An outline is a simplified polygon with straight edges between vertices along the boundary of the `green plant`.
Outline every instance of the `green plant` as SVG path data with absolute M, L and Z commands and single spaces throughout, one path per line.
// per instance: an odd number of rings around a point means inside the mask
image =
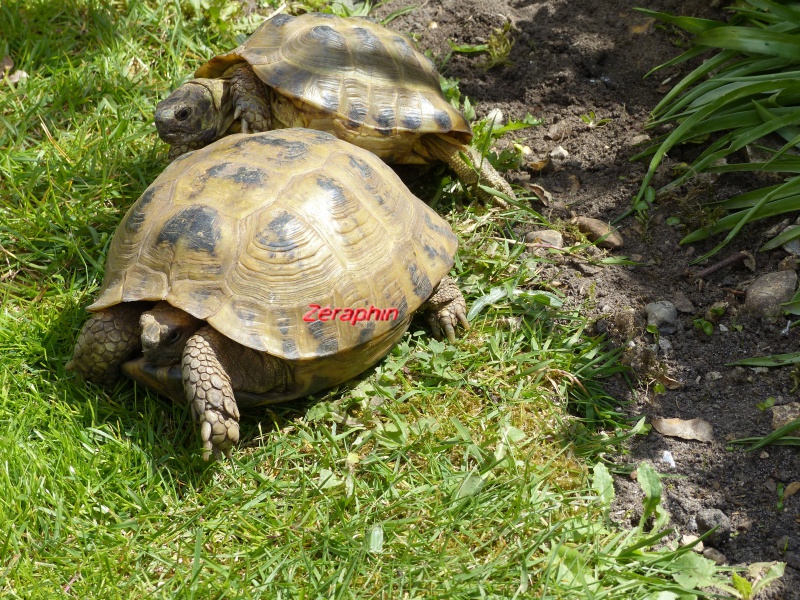
M 600 127 L 605 125 L 610 122 L 611 122 L 611 118 L 598 119 L 594 111 L 590 111 L 588 114 L 584 114 L 580 115 L 581 120 L 587 125 L 591 128 Z
M 679 17 L 642 9 L 648 15 L 694 34 L 694 47 L 654 70 L 675 65 L 714 49 L 720 50 L 682 79 L 654 109 L 648 127 L 654 129 L 669 123 L 677 125 L 671 132 L 660 137 L 655 144 L 634 158 L 652 156 L 647 173 L 628 213 L 645 210 L 655 201 L 656 190 L 649 185 L 656 169 L 667 152 L 677 145 L 698 140 L 714 139 L 682 174 L 658 192 L 674 189 L 699 173 L 717 173 L 762 171 L 789 174 L 783 182 L 708 204 L 731 212 L 711 225 L 693 231 L 680 241 L 683 245 L 729 230 L 725 239 L 692 263 L 700 262 L 723 248 L 749 222 L 800 208 L 800 169 L 800 158 L 796 151 L 800 136 L 800 85 L 796 70 L 800 62 L 800 11 L 797 3 L 781 4 L 767 0 L 746 0 L 728 9 L 734 13 L 729 24 L 706 19 Z M 761 250 L 771 249 L 800 236 L 800 227 L 795 227 L 768 242 Z M 756 150 L 765 157 L 736 163 L 737 153 L 748 149 Z M 782 137 L 783 143 L 773 147 L 767 141 L 770 135 Z
M 502 28 L 494 28 L 486 43 L 482 44 L 459 44 L 449 41 L 452 52 L 468 54 L 487 54 L 486 58 L 479 65 L 486 70 L 499 66 L 510 66 L 511 64 L 509 57 L 514 44 L 514 39 L 511 34 L 512 26 L 510 21 L 506 21 Z

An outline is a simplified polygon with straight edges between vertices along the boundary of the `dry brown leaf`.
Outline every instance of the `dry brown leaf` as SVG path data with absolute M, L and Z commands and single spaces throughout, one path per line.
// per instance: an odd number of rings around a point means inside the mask
M 630 26 L 629 29 L 630 33 L 636 35 L 640 35 L 648 32 L 651 26 L 655 21 L 655 19 L 646 19 L 645 21 L 635 25 Z
M 660 374 L 656 376 L 656 380 L 664 385 L 668 389 L 672 390 L 681 388 L 683 385 L 683 383 L 668 376 L 664 374 Z
M 527 169 L 535 174 L 541 172 L 550 166 L 551 160 L 549 156 L 546 156 L 543 160 L 531 161 L 526 164 Z
M 784 497 L 788 497 L 793 495 L 799 491 L 800 491 L 800 482 L 796 481 L 787 485 L 784 490 Z
M 711 424 L 702 419 L 698 418 L 687 420 L 676 418 L 667 419 L 653 418 L 651 422 L 654 428 L 663 435 L 706 442 L 713 441 L 713 429 Z
M 755 272 L 756 268 L 756 261 L 753 255 L 747 251 L 743 251 L 747 256 L 743 262 L 746 267 L 752 272 Z
M 539 199 L 545 207 L 549 207 L 552 200 L 552 194 L 546 190 L 541 186 L 537 184 L 528 184 L 527 188 L 535 194 Z

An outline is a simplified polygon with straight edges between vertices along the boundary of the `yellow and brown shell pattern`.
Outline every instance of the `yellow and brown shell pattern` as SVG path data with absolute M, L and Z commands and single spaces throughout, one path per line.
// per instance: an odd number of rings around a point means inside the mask
M 285 129 L 258 134 L 232 135 L 174 161 L 130 208 L 114 235 L 108 255 L 104 282 L 98 300 L 88 309 L 93 312 L 122 302 L 163 300 L 207 322 L 224 335 L 248 347 L 292 361 L 317 361 L 321 358 L 347 355 L 358 360 L 378 360 L 407 328 L 410 317 L 452 267 L 458 242 L 448 224 L 406 188 L 393 171 L 374 155 L 323 132 L 303 129 Z M 396 319 L 372 319 L 355 323 L 334 319 L 307 319 L 312 305 L 323 307 L 397 309 Z M 352 351 L 366 347 L 368 356 Z
M 340 126 L 364 137 L 417 137 L 427 133 L 448 134 L 460 143 L 468 143 L 472 137 L 471 128 L 463 116 L 444 98 L 436 69 L 430 60 L 415 49 L 407 37 L 365 18 L 309 13 L 300 16 L 278 15 L 262 24 L 247 41 L 230 53 L 215 57 L 196 71 L 195 77 L 212 78 L 220 77 L 233 65 L 246 60 L 269 87 L 294 101 L 300 110 L 321 113 L 338 121 Z

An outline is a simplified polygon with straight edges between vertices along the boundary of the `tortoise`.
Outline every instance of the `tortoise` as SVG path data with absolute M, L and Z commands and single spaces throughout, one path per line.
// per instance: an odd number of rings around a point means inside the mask
M 362 17 L 340 17 L 328 14 L 308 13 L 298 16 L 280 14 L 264 22 L 248 40 L 228 54 L 216 56 L 196 70 L 193 78 L 156 105 L 155 122 L 160 137 L 171 146 L 170 158 L 201 147 L 233 131 L 248 133 L 291 127 L 304 127 L 326 131 L 374 153 L 390 164 L 425 164 L 444 160 L 468 186 L 480 180 L 514 198 L 511 187 L 480 154 L 468 146 L 473 133 L 464 116 L 444 98 L 435 65 L 415 48 L 407 37 Z M 492 198 L 498 205 L 506 203 L 476 186 L 476 192 L 483 201 Z
M 464 297 L 448 273 L 453 265 L 458 241 L 448 224 L 410 192 L 391 169 L 371 153 L 319 131 L 297 128 L 247 135 L 237 133 L 173 161 L 143 193 L 120 222 L 110 245 L 102 288 L 79 335 L 68 369 L 78 371 L 85 380 L 112 387 L 122 373 L 179 403 L 188 402 L 201 433 L 204 459 L 228 453 L 239 437 L 239 408 L 300 398 L 351 379 L 385 356 L 407 329 L 414 311 L 424 311 L 435 336 L 455 342 L 455 326 L 468 327 Z

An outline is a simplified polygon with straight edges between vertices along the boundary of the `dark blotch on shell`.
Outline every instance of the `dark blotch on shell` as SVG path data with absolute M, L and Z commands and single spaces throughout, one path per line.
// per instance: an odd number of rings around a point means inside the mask
M 308 330 L 315 339 L 320 340 L 324 339 L 324 332 L 325 326 L 324 322 L 319 320 L 315 320 L 308 326 Z
M 434 119 L 437 125 L 444 131 L 448 131 L 452 129 L 452 121 L 449 115 L 444 111 L 436 111 L 434 114 Z
M 163 244 L 176 245 L 182 238 L 188 249 L 198 251 L 207 252 L 214 254 L 217 242 L 221 236 L 217 222 L 219 218 L 217 211 L 210 207 L 201 205 L 188 207 L 169 219 L 162 229 L 156 241 L 157 244 Z
M 357 170 L 364 179 L 368 179 L 372 177 L 373 173 L 371 168 L 366 162 L 359 158 L 355 156 L 351 155 L 349 158 L 349 162 L 352 167 Z
M 282 351 L 285 358 L 290 359 L 297 359 L 300 355 L 297 349 L 296 343 L 294 339 L 284 338 L 282 341 Z
M 138 232 L 142 225 L 146 217 L 145 211 L 147 207 L 152 201 L 158 188 L 151 185 L 140 197 L 131 209 L 125 222 L 124 227 L 127 232 L 134 234 Z
M 279 14 L 274 17 L 267 22 L 269 26 L 277 28 L 281 27 L 294 20 L 296 17 L 286 14 Z
M 422 128 L 422 117 L 419 111 L 414 110 L 414 111 L 408 110 L 403 116 L 401 120 L 402 125 L 406 128 L 410 130 L 416 131 Z
M 290 252 L 296 248 L 298 244 L 286 231 L 287 225 L 294 221 L 295 217 L 287 212 L 283 212 L 272 220 L 264 229 L 257 233 L 255 237 L 257 241 L 273 252 Z
M 317 348 L 316 354 L 320 356 L 324 356 L 336 353 L 338 350 L 338 341 L 334 338 L 327 338 L 322 341 Z
M 363 327 L 360 332 L 357 343 L 360 344 L 366 343 L 372 339 L 376 326 L 375 321 L 368 321 Z
M 349 129 L 356 129 L 363 125 L 365 119 L 368 112 L 366 105 L 359 103 L 353 103 L 350 108 L 347 116 L 348 120 L 345 124 Z
M 347 199 L 344 188 L 334 180 L 327 177 L 321 176 L 317 178 L 317 185 L 324 190 L 333 201 L 338 204 L 347 202 Z
M 277 324 L 279 331 L 283 336 L 287 336 L 289 332 L 289 327 L 291 323 L 291 319 L 284 314 L 284 315 L 279 316 L 277 320 Z
M 233 164 L 230 162 L 222 162 L 209 167 L 206 172 L 207 176 L 212 178 L 223 177 L 228 167 Z
M 424 301 L 430 296 L 433 290 L 433 286 L 425 273 L 420 271 L 417 265 L 412 263 L 407 267 L 410 274 L 414 292 L 418 297 Z
M 240 166 L 235 173 L 231 174 L 231 179 L 237 183 L 242 183 L 250 185 L 260 185 L 266 182 L 267 176 L 265 172 L 259 169 L 245 166 Z
M 275 136 L 266 136 L 252 135 L 244 138 L 236 142 L 235 146 L 240 147 L 246 150 L 248 144 L 258 144 L 278 148 L 283 151 L 277 154 L 276 159 L 286 161 L 294 161 L 303 158 L 308 152 L 308 145 L 302 142 L 291 140 Z
M 368 29 L 360 27 L 356 27 L 351 30 L 359 39 L 359 40 L 364 47 L 359 49 L 363 52 L 368 53 L 378 52 L 385 53 L 386 51 L 378 36 L 374 34 Z
M 325 110 L 330 113 L 337 113 L 339 106 L 339 94 L 331 91 L 323 92 L 322 105 Z
M 375 117 L 375 121 L 379 127 L 375 129 L 382 135 L 387 136 L 392 134 L 395 123 L 395 112 L 393 108 L 383 108 L 380 113 L 380 114 Z
M 312 28 L 309 32 L 309 36 L 314 42 L 330 49 L 341 49 L 345 47 L 345 37 L 329 25 L 320 25 Z

